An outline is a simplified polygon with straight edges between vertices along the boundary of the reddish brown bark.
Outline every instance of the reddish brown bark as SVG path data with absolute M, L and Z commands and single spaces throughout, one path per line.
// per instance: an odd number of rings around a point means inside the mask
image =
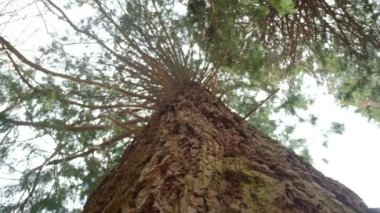
M 326 177 L 289 150 L 285 149 L 276 142 L 264 136 L 257 130 L 248 126 L 242 118 L 232 112 L 210 92 L 195 86 L 189 86 L 166 100 L 152 118 L 151 122 L 142 133 L 126 151 L 119 166 L 112 171 L 97 188 L 84 206 L 84 212 L 243 212 L 365 212 L 366 206 L 356 194 L 338 182 Z

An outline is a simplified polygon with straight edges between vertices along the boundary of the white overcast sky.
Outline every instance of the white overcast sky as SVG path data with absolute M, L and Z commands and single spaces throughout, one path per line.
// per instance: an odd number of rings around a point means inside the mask
M 311 154 L 314 161 L 314 166 L 327 176 L 337 180 L 351 189 L 359 195 L 366 203 L 370 207 L 380 207 L 380 198 L 379 194 L 380 190 L 380 153 L 380 124 L 368 122 L 368 119 L 356 113 L 354 108 L 340 108 L 331 95 L 328 95 L 326 86 L 317 86 L 312 79 L 307 78 L 304 92 L 314 97 L 315 102 L 306 112 L 318 116 L 318 125 L 313 127 L 306 124 L 300 126 L 295 132 L 296 137 L 303 137 L 307 138 Z M 18 23 L 13 25 L 9 25 L 5 28 L 0 25 L 0 34 L 12 40 L 18 37 L 17 43 L 25 49 L 29 49 L 24 45 L 29 45 L 31 50 L 40 44 L 45 44 L 48 38 L 44 30 L 35 32 L 31 25 L 41 26 L 41 20 L 34 20 L 29 22 Z M 329 129 L 332 121 L 337 121 L 345 124 L 345 132 L 341 135 L 333 135 L 328 138 L 329 144 L 328 148 L 323 147 L 322 144 L 326 139 L 322 137 L 321 129 Z M 322 161 L 323 157 L 329 161 L 327 164 Z M 5 20 L 0 18 L 0 23 Z
M 300 137 L 306 137 L 308 143 L 314 166 L 327 176 L 337 180 L 358 194 L 366 203 L 370 207 L 380 207 L 380 198 L 379 194 L 380 190 L 380 123 L 370 122 L 364 117 L 359 114 L 355 113 L 355 108 L 341 108 L 336 102 L 333 96 L 328 94 L 327 86 L 317 86 L 315 82 L 309 78 L 305 81 L 306 86 L 303 92 L 314 95 L 315 103 L 306 111 L 318 117 L 318 125 L 314 127 L 307 124 L 302 124 L 296 129 L 295 134 Z M 345 127 L 345 132 L 341 135 L 332 134 L 328 139 L 328 148 L 323 147 L 322 143 L 326 140 L 322 135 L 321 129 L 328 129 L 333 121 L 344 123 Z M 322 161 L 323 158 L 328 159 L 328 164 Z

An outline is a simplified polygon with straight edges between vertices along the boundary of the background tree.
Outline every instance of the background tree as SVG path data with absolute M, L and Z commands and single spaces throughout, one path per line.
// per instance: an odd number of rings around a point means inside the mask
M 188 1 L 187 4 L 190 20 L 172 9 L 181 3 L 168 1 L 65 1 L 65 5 L 49 0 L 45 0 L 19 6 L 12 2 L 1 4 L 2 13 L 11 18 L 7 23 L 22 18 L 24 13 L 29 17 L 36 15 L 43 18 L 47 31 L 53 36 L 51 44 L 40 48 L 38 55 L 30 56 L 18 49 L 5 34 L 0 37 L 1 50 L 1 94 L 0 129 L 2 133 L 1 152 L 2 165 L 20 177 L 18 182 L 5 188 L 5 196 L 11 198 L 1 207 L 4 212 L 18 209 L 38 212 L 42 210 L 74 211 L 69 205 L 80 206 L 103 175 L 119 161 L 125 148 L 147 123 L 151 115 L 169 99 L 177 95 L 178 85 L 187 85 L 191 81 L 214 92 L 245 116 L 260 101 L 253 98 L 254 94 L 262 90 L 272 93 L 283 80 L 289 81 L 288 97 L 279 102 L 274 101 L 259 109 L 251 122 L 259 124 L 266 133 L 272 133 L 277 124 L 269 121 L 271 112 L 284 109 L 296 115 L 296 108 L 307 108 L 307 101 L 299 91 L 301 82 L 298 74 L 304 71 L 324 74 L 324 69 L 309 69 L 315 62 L 328 68 L 325 73 L 333 73 L 334 80 L 339 81 L 337 96 L 345 100 L 349 104 L 365 103 L 372 111 L 366 114 L 375 117 L 378 106 L 372 88 L 379 85 L 359 83 L 373 78 L 359 78 L 340 71 L 346 57 L 354 58 L 350 67 L 353 73 L 357 73 L 359 62 L 368 58 L 373 60 L 366 70 L 375 76 L 376 50 L 378 44 L 375 5 L 367 2 L 357 6 L 364 9 L 353 10 L 346 4 L 323 5 L 331 18 L 323 22 L 314 21 L 315 29 L 306 25 L 297 16 L 321 18 L 324 13 L 306 16 L 322 5 L 317 1 L 271 1 L 267 2 L 241 1 L 233 3 L 224 1 Z M 339 23 L 330 21 L 336 14 L 345 21 L 342 32 L 333 31 Z M 297 26 L 306 36 L 302 39 L 294 38 L 290 26 Z M 31 127 L 30 138 L 26 138 L 19 133 L 30 130 L 24 126 Z M 21 160 L 13 159 L 16 151 L 26 156 Z M 348 19 L 362 27 L 351 30 Z M 72 12 L 79 9 L 86 12 L 80 18 Z M 355 91 L 368 94 L 366 100 L 359 94 L 349 97 Z M 272 31 L 265 28 L 264 23 L 272 27 Z M 330 60 L 323 60 L 327 56 L 333 55 Z M 358 16 L 359 11 L 367 16 Z M 51 25 L 61 27 L 52 29 Z M 249 95 L 242 95 L 251 90 Z M 252 32 L 260 33 L 259 37 Z

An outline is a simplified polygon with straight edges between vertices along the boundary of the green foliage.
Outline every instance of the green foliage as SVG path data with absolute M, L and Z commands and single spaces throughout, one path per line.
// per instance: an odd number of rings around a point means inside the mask
M 293 13 L 297 12 L 296 11 L 295 6 L 293 0 L 269 0 L 270 5 L 274 7 L 279 14 L 282 15 Z
M 341 58 L 337 58 L 335 63 L 339 64 L 331 70 L 335 71 L 331 80 L 331 89 L 332 91 L 340 102 L 342 106 L 347 106 L 351 105 L 357 107 L 358 112 L 376 121 L 380 121 L 380 82 L 380 69 L 379 56 L 378 53 L 365 59 L 358 59 L 354 58 L 350 61 L 347 61 Z
M 160 0 L 101 1 L 71 0 L 57 6 L 54 1 L 21 3 L 26 7 L 18 7 L 2 12 L 4 16 L 29 17 L 44 15 L 46 31 L 52 34 L 52 41 L 30 54 L 18 50 L 11 35 L 0 35 L 0 167 L 18 178 L 2 190 L 4 200 L 0 207 L 0 212 L 24 211 L 31 212 L 76 212 L 104 174 L 115 166 L 134 136 L 146 123 L 151 113 L 164 96 L 172 94 L 174 88 L 187 80 L 195 81 L 220 95 L 227 104 L 243 116 L 259 105 L 264 98 L 280 87 L 281 91 L 264 104 L 248 118 L 248 122 L 268 135 L 277 139 L 310 162 L 305 139 L 293 136 L 297 125 L 286 124 L 273 116 L 279 113 L 313 125 L 317 125 L 318 117 L 301 114 L 313 102 L 300 91 L 303 85 L 302 75 L 307 74 L 329 82 L 331 91 L 343 105 L 354 105 L 362 115 L 380 121 L 380 77 L 378 53 L 379 36 L 378 15 L 375 4 L 368 1 L 337 1 L 329 5 L 321 5 L 325 1 L 311 1 L 316 4 L 311 8 L 310 1 L 272 0 L 242 0 L 238 1 L 216 0 L 188 0 L 186 16 L 173 10 L 173 6 L 181 2 Z M 343 134 L 344 126 L 333 122 L 330 133 Z M 339 11 L 339 22 L 335 22 L 330 10 L 323 10 L 330 7 L 334 13 Z M 72 15 L 78 11 L 85 11 L 78 16 Z M 35 4 L 42 10 L 35 11 Z M 20 153 L 21 159 L 13 153 Z
M 331 130 L 336 134 L 343 134 L 343 133 L 345 129 L 344 124 L 336 122 L 333 122 L 331 126 Z

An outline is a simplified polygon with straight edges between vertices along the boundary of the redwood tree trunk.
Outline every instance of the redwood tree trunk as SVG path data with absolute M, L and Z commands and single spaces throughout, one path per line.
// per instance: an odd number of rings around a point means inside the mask
M 216 212 L 352 212 L 365 212 L 366 206 L 356 194 L 338 182 L 326 177 L 289 150 L 281 146 L 276 142 L 262 135 L 259 131 L 248 126 L 243 119 L 231 111 L 211 93 L 199 87 L 191 86 L 180 91 L 166 100 L 152 118 L 151 122 L 142 133 L 126 151 L 120 163 L 103 181 L 94 192 L 85 205 L 84 212 L 124 212 L 128 213 L 139 212 Z

